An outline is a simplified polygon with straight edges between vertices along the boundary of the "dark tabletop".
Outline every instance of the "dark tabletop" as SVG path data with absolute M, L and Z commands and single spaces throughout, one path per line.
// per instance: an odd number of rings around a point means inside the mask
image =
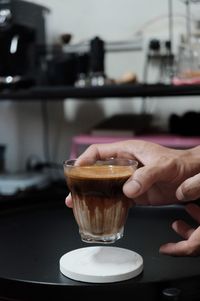
M 174 242 L 180 239 L 170 227 L 171 222 L 179 217 L 189 222 L 192 222 L 182 206 L 148 207 L 135 207 L 131 209 L 126 223 L 124 237 L 114 245 L 134 250 L 144 257 L 144 272 L 134 279 L 111 284 L 93 284 L 74 281 L 62 275 L 59 269 L 59 260 L 62 255 L 71 250 L 87 246 L 89 246 L 81 241 L 73 215 L 72 210 L 66 207 L 63 200 L 56 198 L 52 201 L 44 200 L 22 204 L 18 206 L 12 204 L 4 205 L 0 212 L 0 298 L 12 298 L 16 300 L 66 300 L 66 294 L 82 293 L 85 297 L 93 293 L 104 294 L 123 293 L 133 294 L 137 300 L 159 300 L 161 291 L 165 288 L 174 286 L 180 288 L 183 294 L 183 300 L 194 300 L 200 293 L 199 283 L 200 277 L 200 257 L 173 257 L 159 254 L 158 250 L 160 245 L 167 242 Z

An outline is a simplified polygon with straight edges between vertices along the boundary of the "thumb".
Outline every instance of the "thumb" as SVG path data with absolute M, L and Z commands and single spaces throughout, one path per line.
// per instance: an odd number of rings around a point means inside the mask
M 170 179 L 171 170 L 165 166 L 165 168 L 158 164 L 151 166 L 145 166 L 138 169 L 133 174 L 124 185 L 123 190 L 123 191 L 127 197 L 132 198 L 139 197 L 137 196 L 141 195 L 151 188 L 152 185 L 159 181 L 169 181 Z
M 198 199 L 200 196 L 200 173 L 194 176 L 187 179 L 179 186 L 176 192 L 176 195 L 179 200 L 184 201 L 189 201 Z

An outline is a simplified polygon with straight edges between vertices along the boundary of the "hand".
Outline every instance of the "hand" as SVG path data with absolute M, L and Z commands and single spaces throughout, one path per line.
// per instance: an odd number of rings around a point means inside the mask
M 69 193 L 65 200 L 65 203 L 67 207 L 72 208 L 73 206 L 72 198 L 71 197 L 71 193 Z
M 176 194 L 178 199 L 181 200 L 187 201 L 194 200 L 200 198 L 200 173 L 199 173 L 194 176 L 187 179 L 181 184 L 177 190 Z
M 181 220 L 176 220 L 172 225 L 172 227 L 176 233 L 178 233 L 184 240 L 181 241 L 176 243 L 169 243 L 165 244 L 160 247 L 160 253 L 169 255 L 178 256 L 195 256 L 200 255 L 200 227 L 199 225 L 196 229 L 192 227 L 183 221 Z M 200 208 L 198 205 L 194 204 L 188 204 L 190 205 L 186 205 L 186 210 L 195 221 L 199 224 L 200 224 Z
M 125 184 L 123 188 L 124 193 L 130 198 L 134 199 L 134 202 L 141 205 L 160 205 L 176 203 L 180 200 L 183 200 L 190 190 L 191 183 L 194 183 L 195 175 L 200 172 L 200 168 L 199 151 L 193 150 L 177 150 L 161 146 L 150 142 L 138 140 L 129 140 L 108 144 L 103 144 L 91 145 L 78 159 L 79 164 L 83 164 L 87 159 L 87 158 L 100 159 L 111 157 L 118 157 L 133 158 L 138 160 L 140 164 L 140 168 L 135 171 L 133 175 Z M 70 194 L 66 199 L 67 206 L 72 207 L 72 202 Z M 194 192 L 192 197 L 198 197 L 200 194 L 198 195 Z M 189 177 L 191 179 L 186 181 Z

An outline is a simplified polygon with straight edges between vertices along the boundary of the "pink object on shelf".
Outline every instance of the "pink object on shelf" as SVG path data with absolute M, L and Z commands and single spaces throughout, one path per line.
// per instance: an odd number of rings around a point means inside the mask
M 80 146 L 88 146 L 92 144 L 105 143 L 110 143 L 119 141 L 123 141 L 132 139 L 139 140 L 143 140 L 152 142 L 163 145 L 164 146 L 175 148 L 190 148 L 195 146 L 200 145 L 200 136 L 190 137 L 166 134 L 162 134 L 160 135 L 144 135 L 129 137 L 116 137 L 108 136 L 102 137 L 104 136 L 82 135 L 78 135 L 73 137 L 72 140 L 71 152 L 70 156 L 71 158 L 75 158 L 79 156 L 79 150 Z
M 172 81 L 173 84 L 177 86 L 186 85 L 195 85 L 195 84 L 199 85 L 200 83 L 200 77 L 186 78 L 182 78 L 174 77 Z

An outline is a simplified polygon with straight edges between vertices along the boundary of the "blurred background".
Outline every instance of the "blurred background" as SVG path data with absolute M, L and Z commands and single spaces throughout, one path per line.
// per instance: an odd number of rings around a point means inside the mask
M 34 1 L 0 0 L 0 87 L 2 92 L 12 89 L 28 89 L 35 86 L 64 86 L 83 87 L 91 85 L 101 85 L 125 83 L 132 84 L 144 83 L 151 84 L 185 84 L 184 80 L 199 80 L 200 30 L 200 2 L 194 1 L 176 0 L 172 1 L 162 0 L 103 0 L 99 1 L 89 0 L 40 0 Z M 63 99 L 47 100 L 24 100 L 16 101 L 5 99 L 0 101 L 0 152 L 2 160 L 2 171 L 10 174 L 27 171 L 42 162 L 51 162 L 54 169 L 52 177 L 62 177 L 62 170 L 59 165 L 71 155 L 71 137 L 87 132 L 101 121 L 116 114 L 149 114 L 153 116 L 154 124 L 166 133 L 169 129 L 169 120 L 174 116 L 177 123 L 179 117 L 190 111 L 199 113 L 200 109 L 199 97 L 187 97 L 167 97 L 163 98 L 155 97 L 130 97 L 126 99 L 114 98 L 106 98 L 90 100 L 86 99 Z

